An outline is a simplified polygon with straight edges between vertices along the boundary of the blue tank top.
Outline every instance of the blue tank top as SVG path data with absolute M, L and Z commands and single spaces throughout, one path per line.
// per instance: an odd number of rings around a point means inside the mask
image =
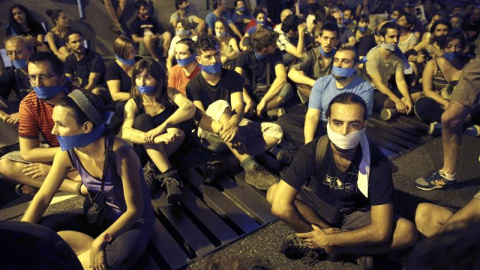
M 105 176 L 104 193 L 106 204 L 110 207 L 105 207 L 106 214 L 105 216 L 107 220 L 114 221 L 120 217 L 126 210 L 126 206 L 123 189 L 122 179 L 117 175 L 116 170 L 109 169 L 109 173 Z M 82 182 L 89 191 L 96 194 L 101 188 L 101 179 L 91 176 L 81 163 L 74 150 L 73 149 L 68 151 L 70 159 L 73 165 L 78 171 L 81 177 Z M 155 220 L 155 214 L 151 202 L 148 189 L 145 182 L 142 168 L 140 168 L 138 172 L 142 187 L 143 195 L 143 202 L 144 206 L 142 218 L 145 222 L 153 225 Z M 124 147 L 132 147 L 128 145 L 123 145 L 116 150 L 112 160 L 116 160 L 116 154 L 118 150 Z M 115 164 L 111 164 L 108 166 L 115 166 Z M 104 137 L 106 141 L 108 137 Z

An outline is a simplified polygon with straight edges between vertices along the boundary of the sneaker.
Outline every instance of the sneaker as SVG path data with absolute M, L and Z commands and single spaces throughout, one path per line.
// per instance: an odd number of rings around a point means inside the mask
M 290 165 L 296 153 L 295 151 L 287 150 L 283 149 L 279 151 L 276 156 L 276 160 L 283 165 Z
M 432 122 L 429 127 L 428 134 L 434 136 L 440 136 L 442 131 L 442 127 L 441 123 L 437 122 Z
M 180 201 L 182 194 L 182 192 L 180 188 L 180 183 L 178 179 L 180 179 L 180 178 L 177 171 L 173 170 L 168 172 L 164 173 L 160 176 L 160 180 L 162 183 L 161 187 L 162 186 L 166 186 L 167 200 L 169 204 L 174 204 Z
M 436 171 L 427 176 L 419 178 L 415 180 L 415 186 L 419 189 L 427 191 L 438 189 L 453 187 L 456 182 L 455 178 L 450 180 L 445 178 L 443 171 Z
M 465 129 L 464 134 L 477 137 L 480 137 L 480 126 L 478 125 L 470 125 Z
M 276 183 L 278 183 L 279 179 L 275 176 L 268 172 L 265 168 L 260 165 L 256 163 L 255 163 L 254 167 L 252 170 L 246 171 L 246 174 L 245 181 L 249 184 L 255 187 L 260 190 L 266 190 L 272 185 Z
M 207 165 L 203 175 L 204 177 L 204 182 L 207 184 L 213 184 L 220 173 L 222 165 L 222 161 L 220 160 L 211 160 L 207 162 Z
M 293 260 L 297 260 L 306 257 L 312 260 L 317 261 L 323 260 L 326 258 L 326 254 L 323 249 L 313 249 L 309 248 L 303 240 L 294 234 L 289 234 L 284 240 L 282 244 L 280 252 L 286 257 Z
M 380 114 L 380 117 L 384 120 L 389 120 L 396 117 L 397 115 L 397 110 L 392 108 L 385 108 L 384 110 L 383 108 Z

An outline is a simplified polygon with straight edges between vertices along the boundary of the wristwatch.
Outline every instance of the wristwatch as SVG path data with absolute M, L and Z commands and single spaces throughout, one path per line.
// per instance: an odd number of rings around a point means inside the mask
M 105 235 L 104 233 L 104 238 L 103 236 L 105 242 L 107 243 L 111 243 L 113 240 L 113 238 L 111 234 L 106 233 Z

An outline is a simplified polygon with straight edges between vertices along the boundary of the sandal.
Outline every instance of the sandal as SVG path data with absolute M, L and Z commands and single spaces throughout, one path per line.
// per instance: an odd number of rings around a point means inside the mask
M 80 182 L 77 186 L 77 194 L 81 196 L 86 197 L 86 194 L 83 194 L 81 191 L 81 187 L 82 189 L 83 182 Z
M 15 191 L 17 195 L 22 196 L 34 196 L 36 193 L 38 189 L 36 189 L 30 186 L 23 184 L 17 184 L 15 187 Z M 26 187 L 30 187 L 32 190 L 30 192 L 26 193 L 23 192 L 23 188 L 24 186 Z

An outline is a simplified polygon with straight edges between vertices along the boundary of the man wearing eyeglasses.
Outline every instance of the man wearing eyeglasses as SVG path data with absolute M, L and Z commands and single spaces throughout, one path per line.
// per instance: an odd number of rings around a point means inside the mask
M 30 91 L 31 87 L 29 82 L 26 78 L 27 72 L 27 59 L 33 52 L 33 43 L 22 36 L 13 36 L 5 39 L 5 47 L 7 55 L 12 63 L 12 67 L 7 69 L 0 77 L 0 119 L 5 123 L 17 126 L 18 124 L 18 104 L 23 97 Z M 9 97 L 13 91 L 16 96 L 16 100 L 9 100 Z
M 30 82 L 33 89 L 20 103 L 19 116 L 19 139 L 20 151 L 14 151 L 7 154 L 0 158 L 0 173 L 7 178 L 19 183 L 16 188 L 17 193 L 32 195 L 36 192 L 31 187 L 39 188 L 42 184 L 51 167 L 50 165 L 56 153 L 60 148 L 56 136 L 51 133 L 54 125 L 52 118 L 52 112 L 54 107 L 58 100 L 67 95 L 73 88 L 72 84 L 66 82 L 66 78 L 63 72 L 63 63 L 53 54 L 49 52 L 39 52 L 31 55 L 28 60 L 27 64 L 29 76 L 27 77 Z M 63 190 L 79 193 L 81 188 L 81 183 L 70 180 L 78 176 L 78 172 L 74 171 L 67 176 L 68 178 L 63 183 L 60 188 Z M 44 139 L 44 143 L 40 142 L 40 134 Z

